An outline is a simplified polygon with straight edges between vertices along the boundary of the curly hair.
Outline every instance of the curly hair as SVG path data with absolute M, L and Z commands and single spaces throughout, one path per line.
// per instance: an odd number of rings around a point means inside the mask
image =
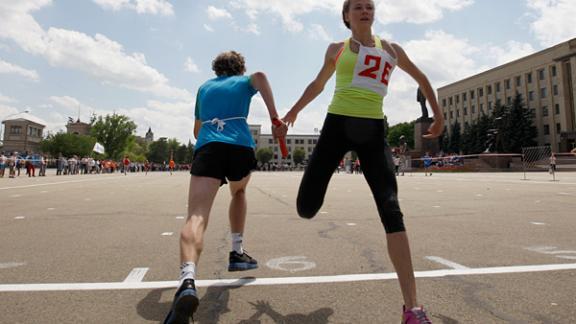
M 217 76 L 229 76 L 242 75 L 246 70 L 244 57 L 239 53 L 235 51 L 228 51 L 220 54 L 213 60 L 212 65 L 213 70 Z

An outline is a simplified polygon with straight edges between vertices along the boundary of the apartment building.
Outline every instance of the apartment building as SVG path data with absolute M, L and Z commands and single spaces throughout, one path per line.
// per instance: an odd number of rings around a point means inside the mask
M 308 160 L 319 138 L 319 134 L 301 135 L 292 135 L 288 134 L 286 138 L 286 142 L 289 154 L 287 159 L 292 165 L 293 163 L 292 153 L 298 148 L 302 149 L 305 153 L 305 160 Z M 263 148 L 269 148 L 274 152 L 273 161 L 278 161 L 281 156 L 278 145 L 275 142 L 271 134 L 262 134 L 261 129 L 261 125 L 249 125 L 253 137 L 256 144 L 256 150 Z
M 576 38 L 544 50 L 445 86 L 438 89 L 438 98 L 445 118 L 448 132 L 454 123 L 459 123 L 462 131 L 466 125 L 471 124 L 484 114 L 491 115 L 498 101 L 503 105 L 511 103 L 517 93 L 521 94 L 527 108 L 533 112 L 533 121 L 538 130 L 537 145 L 550 145 L 553 152 L 563 152 L 571 150 L 576 144 L 576 90 L 574 82 L 576 82 Z

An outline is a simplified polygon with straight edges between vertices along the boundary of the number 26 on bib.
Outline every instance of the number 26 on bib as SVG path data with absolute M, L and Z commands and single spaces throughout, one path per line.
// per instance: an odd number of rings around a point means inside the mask
M 395 66 L 395 61 L 388 53 L 381 49 L 377 48 L 368 48 L 361 45 L 354 70 L 354 75 L 351 86 L 369 90 L 377 93 L 384 97 L 387 93 L 390 76 Z

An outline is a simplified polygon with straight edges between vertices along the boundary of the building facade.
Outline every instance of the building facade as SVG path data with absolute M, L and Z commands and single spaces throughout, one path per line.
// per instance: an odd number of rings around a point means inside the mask
M 491 115 L 498 102 L 503 105 L 510 104 L 518 92 L 522 96 L 525 106 L 533 112 L 533 124 L 537 127 L 538 133 L 537 141 L 539 145 L 550 145 L 553 152 L 563 152 L 571 150 L 576 144 L 576 38 L 547 49 L 448 85 L 438 89 L 438 99 L 443 112 L 448 131 L 454 123 L 459 123 L 462 130 L 476 121 L 484 114 Z
M 301 149 L 305 152 L 305 156 L 304 160 L 307 161 L 310 157 L 314 148 L 318 142 L 319 134 L 312 134 L 308 135 L 286 135 L 286 142 L 289 154 L 286 162 L 294 166 L 294 163 L 292 154 L 297 148 Z M 273 153 L 272 161 L 275 162 L 280 161 L 281 155 L 278 144 L 275 141 L 272 134 L 262 134 L 261 129 L 261 125 L 250 125 L 250 130 L 256 144 L 256 150 L 263 148 L 270 148 Z
M 28 154 L 37 153 L 40 151 L 40 143 L 43 138 L 43 131 L 46 125 L 46 123 L 39 118 L 30 114 L 28 111 L 7 117 L 2 123 L 4 125 L 3 144 L 3 151 L 7 153 L 11 152 L 28 153 Z
M 90 135 L 91 125 L 87 123 L 83 122 L 81 122 L 79 118 L 75 123 L 73 120 L 69 118 L 67 125 L 66 123 L 67 132 L 68 134 L 85 135 Z

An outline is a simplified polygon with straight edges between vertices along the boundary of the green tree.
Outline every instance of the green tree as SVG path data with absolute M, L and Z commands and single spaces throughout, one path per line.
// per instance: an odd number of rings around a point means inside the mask
M 128 117 L 123 115 L 114 114 L 112 115 L 107 115 L 104 117 L 100 116 L 92 123 L 91 134 L 105 147 L 106 155 L 110 158 L 118 160 L 120 159 L 122 154 L 128 145 L 129 141 L 137 127 L 135 123 Z
M 174 154 L 174 159 L 176 163 L 180 164 L 187 163 L 186 161 L 187 153 L 187 146 L 183 144 L 177 148 L 177 149 Z
M 301 148 L 296 148 L 292 154 L 293 160 L 296 165 L 302 164 L 302 163 L 304 160 L 306 155 L 305 151 Z
M 189 142 L 186 148 L 186 156 L 184 164 L 185 163 L 192 163 L 193 158 L 194 154 L 194 146 L 191 142 L 190 139 Z
M 537 130 L 532 121 L 533 115 L 531 111 L 525 107 L 522 97 L 518 92 L 510 106 L 500 106 L 495 108 L 494 115 L 494 123 L 498 131 L 497 149 L 501 152 L 512 153 L 521 153 L 522 147 L 535 146 L 537 143 L 535 139 L 537 136 Z
M 452 126 L 448 148 L 448 151 L 454 153 L 458 153 L 460 152 L 461 142 L 461 128 L 459 123 L 455 122 Z
M 145 142 L 137 140 L 135 136 L 131 136 L 129 139 L 125 149 L 121 155 L 127 155 L 131 161 L 138 162 L 144 162 L 146 159 L 147 150 L 147 146 Z
M 159 140 L 155 141 L 150 144 L 147 157 L 150 162 L 158 163 L 169 162 L 170 153 L 168 143 L 166 138 L 160 138 Z
M 400 145 L 400 136 L 404 135 L 406 142 L 407 140 L 408 147 L 414 147 L 414 129 L 415 121 L 410 122 L 400 123 L 393 126 L 389 127 L 388 131 L 387 140 L 390 146 L 395 147 Z
M 271 160 L 273 156 L 273 152 L 272 149 L 268 148 L 261 148 L 257 150 L 256 155 L 257 160 L 262 164 L 266 164 L 267 163 Z
M 40 143 L 42 152 L 48 153 L 55 158 L 60 154 L 66 157 L 69 157 L 75 155 L 82 157 L 91 155 L 96 139 L 90 136 L 62 133 L 56 133 L 58 134 L 50 135 Z

